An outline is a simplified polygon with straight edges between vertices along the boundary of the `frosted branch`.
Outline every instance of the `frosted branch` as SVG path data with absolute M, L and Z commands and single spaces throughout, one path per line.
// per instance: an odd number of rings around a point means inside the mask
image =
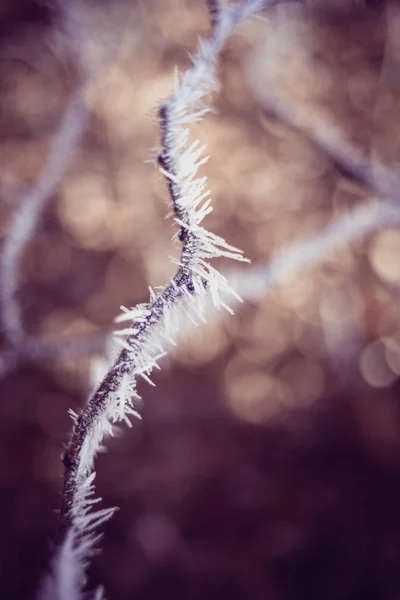
M 84 128 L 87 111 L 83 95 L 83 89 L 79 89 L 71 101 L 63 118 L 50 150 L 48 163 L 42 175 L 32 191 L 22 199 L 14 217 L 14 221 L 4 243 L 1 260 L 0 277 L 0 294 L 2 326 L 7 338 L 11 344 L 16 345 L 20 344 L 24 337 L 20 306 L 15 297 L 18 289 L 18 275 L 24 251 L 32 238 L 47 202 L 57 189 L 69 157 L 79 138 Z
M 9 344 L 16 347 L 24 341 L 24 332 L 20 306 L 16 299 L 18 288 L 18 276 L 23 255 L 36 230 L 44 210 L 49 200 L 56 191 L 73 150 L 76 146 L 85 127 L 87 116 L 87 106 L 84 98 L 89 79 L 82 67 L 81 60 L 77 60 L 82 76 L 82 80 L 71 99 L 50 147 L 47 163 L 42 174 L 34 187 L 21 199 L 20 204 L 15 213 L 13 222 L 10 230 L 4 241 L 0 263 L 0 316 L 4 333 Z M 62 24 L 67 33 L 78 32 L 80 28 L 76 26 L 76 22 L 70 1 L 66 0 L 60 7 L 62 19 Z M 73 36 L 77 40 L 77 33 Z
M 237 273 L 231 273 L 228 278 L 231 286 L 242 296 L 243 300 L 256 301 L 260 299 L 280 285 L 284 284 L 297 274 L 320 264 L 336 251 L 351 242 L 376 230 L 381 226 L 400 225 L 400 209 L 392 203 L 375 201 L 360 206 L 330 223 L 319 233 L 303 243 L 295 245 L 282 252 L 272 259 L 268 265 L 258 265 Z
M 261 101 L 267 113 L 274 115 L 278 120 L 302 133 L 313 143 L 345 171 L 376 194 L 395 196 L 399 181 L 398 174 L 378 162 L 373 165 L 355 145 L 348 141 L 338 127 L 330 123 L 307 110 L 299 106 L 295 107 L 280 97 L 276 97 L 270 89 L 267 95 L 262 95 Z
M 206 178 L 197 176 L 198 170 L 206 161 L 204 150 L 197 141 L 190 144 L 188 124 L 200 121 L 209 110 L 204 103 L 207 96 L 218 88 L 215 70 L 219 53 L 237 25 L 269 2 L 250 0 L 223 10 L 219 15 L 213 36 L 200 44 L 198 55 L 194 58 L 192 68 L 176 83 L 174 95 L 162 104 L 159 113 L 162 143 L 159 159 L 160 169 L 167 181 L 173 210 L 172 215 L 179 229 L 175 241 L 181 242 L 181 253 L 175 276 L 165 287 L 150 290 L 150 301 L 131 310 L 125 309 L 118 321 L 131 321 L 131 326 L 122 332 L 120 342 L 123 347 L 116 360 L 80 415 L 76 419 L 71 441 L 64 456 L 65 474 L 63 497 L 60 519 L 61 553 L 64 546 L 72 542 L 72 551 L 83 557 L 95 544 L 98 538 L 92 532 L 112 514 L 112 510 L 88 512 L 88 494 L 92 489 L 94 459 L 105 435 L 111 433 L 113 423 L 123 420 L 129 423 L 130 416 L 137 416 L 132 400 L 137 397 L 136 380 L 138 375 L 151 384 L 150 374 L 164 354 L 163 340 L 171 340 L 176 333 L 176 318 L 180 312 L 189 313 L 194 320 L 201 320 L 202 298 L 208 294 L 217 309 L 224 308 L 231 311 L 221 296 L 231 292 L 227 280 L 209 262 L 211 258 L 222 257 L 245 261 L 240 251 L 203 227 L 201 222 L 211 210 L 209 192 L 206 188 Z

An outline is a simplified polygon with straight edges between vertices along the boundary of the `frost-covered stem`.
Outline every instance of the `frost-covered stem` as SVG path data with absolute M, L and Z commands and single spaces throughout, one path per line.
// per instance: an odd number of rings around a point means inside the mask
M 15 298 L 18 287 L 18 275 L 23 254 L 36 229 L 44 208 L 46 204 L 58 186 L 72 150 L 75 146 L 84 128 L 87 112 L 82 89 L 80 89 L 71 100 L 49 152 L 49 160 L 41 177 L 33 189 L 22 200 L 16 212 L 11 229 L 5 239 L 1 258 L 0 281 L 1 316 L 3 329 L 9 342 L 13 345 L 17 345 L 21 343 L 24 337 L 20 306 Z
M 103 354 L 107 339 L 112 333 L 107 330 L 67 336 L 61 336 L 57 339 L 46 341 L 31 339 L 25 341 L 24 345 L 16 350 L 21 358 L 26 358 L 34 360 L 50 358 L 55 359 L 70 357 L 86 356 Z
M 400 226 L 400 207 L 393 203 L 374 199 L 365 204 L 359 205 L 347 213 L 339 216 L 334 220 L 330 222 L 319 232 L 303 242 L 294 245 L 280 252 L 265 265 L 261 264 L 253 266 L 245 271 L 227 273 L 227 278 L 231 286 L 244 300 L 253 301 L 259 301 L 278 287 L 286 284 L 292 278 L 323 263 L 326 259 L 349 243 L 373 232 L 383 226 Z
M 356 180 L 367 187 L 376 194 L 397 196 L 397 191 L 399 180 L 397 173 L 376 160 L 374 165 L 355 145 L 350 142 L 340 130 L 340 128 L 313 114 L 309 110 L 291 106 L 285 99 L 274 95 L 270 89 L 267 94 L 261 96 L 260 100 L 266 112 L 275 116 L 278 120 L 303 134 L 316 146 L 326 154 L 339 166 Z
M 20 346 L 25 338 L 24 333 L 20 306 L 16 299 L 16 295 L 18 288 L 18 276 L 23 255 L 36 229 L 46 204 L 57 189 L 70 156 L 84 129 L 87 117 L 87 109 L 84 96 L 88 82 L 88 78 L 79 61 L 78 66 L 82 76 L 82 81 L 71 99 L 50 147 L 48 160 L 43 172 L 36 184 L 21 200 L 9 232 L 4 241 L 0 265 L 0 314 L 1 324 L 9 344 L 13 346 Z M 64 27 L 68 32 L 72 29 L 76 30 L 74 18 L 70 0 L 66 0 L 60 4 L 60 8 Z
M 124 373 L 121 363 L 126 359 L 127 350 L 123 349 L 116 363 L 108 373 L 95 393 L 89 401 L 81 415 L 77 417 L 71 442 L 63 457 L 65 469 L 64 485 L 62 499 L 62 505 L 59 520 L 59 538 L 62 539 L 72 524 L 75 498 L 80 486 L 90 473 L 91 464 L 81 465 L 81 454 L 85 441 L 92 436 L 97 425 L 104 417 L 107 407 L 107 402 L 110 396 L 118 390 Z
M 112 429 L 111 421 L 128 418 L 130 398 L 125 398 L 121 389 L 127 378 L 140 375 L 151 383 L 148 376 L 157 363 L 156 349 L 161 350 L 159 340 L 164 335 L 169 336 L 171 332 L 167 324 L 167 317 L 178 304 L 184 310 L 190 310 L 195 298 L 209 292 L 216 306 L 228 308 L 221 299 L 220 293 L 229 290 L 226 279 L 209 264 L 209 259 L 222 256 L 244 261 L 241 252 L 201 226 L 202 219 L 211 211 L 209 191 L 205 191 L 206 178 L 196 178 L 197 170 L 207 159 L 202 156 L 204 149 L 195 142 L 189 146 L 189 131 L 184 127 L 189 123 L 199 121 L 208 110 L 203 103 L 204 97 L 218 88 L 215 76 L 215 64 L 220 51 L 236 25 L 268 3 L 264 0 L 250 0 L 223 11 L 211 39 L 202 43 L 191 68 L 177 84 L 175 94 L 162 105 L 159 112 L 162 142 L 159 158 L 160 170 L 167 179 L 175 221 L 179 227 L 178 239 L 182 244 L 180 258 L 175 276 L 156 296 L 153 292 L 149 303 L 123 316 L 120 320 L 133 319 L 132 328 L 126 330 L 127 338 L 121 341 L 124 348 L 76 421 L 71 441 L 64 455 L 65 477 L 60 523 L 59 541 L 70 540 L 70 532 L 74 531 L 76 549 L 82 544 L 91 545 L 87 532 L 106 519 L 112 512 L 87 513 L 86 504 L 81 532 L 77 525 L 77 517 L 80 513 L 81 489 L 89 479 L 91 486 L 94 459 L 104 435 Z M 85 519 L 90 521 L 90 528 L 85 528 Z

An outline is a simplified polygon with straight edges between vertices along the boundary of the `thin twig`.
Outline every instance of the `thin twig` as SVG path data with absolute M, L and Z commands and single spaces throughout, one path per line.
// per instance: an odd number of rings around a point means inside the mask
M 342 170 L 375 194 L 379 194 L 382 199 L 387 198 L 397 199 L 400 180 L 397 173 L 377 160 L 373 164 L 369 158 L 353 144 L 347 140 L 339 128 L 311 113 L 305 108 L 293 106 L 282 98 L 276 97 L 270 89 L 268 94 L 263 96 L 261 100 L 264 109 L 267 115 L 272 115 L 279 121 L 304 135 L 316 146 L 332 159 L 333 163 L 339 166 Z
M 82 79 L 71 99 L 50 147 L 46 166 L 37 183 L 21 200 L 9 232 L 4 241 L 0 263 L 0 316 L 3 331 L 9 344 L 13 346 L 21 346 L 25 337 L 20 305 L 16 298 L 18 287 L 18 276 L 23 255 L 37 227 L 46 205 L 55 192 L 60 182 L 73 150 L 76 146 L 85 127 L 87 119 L 87 105 L 85 101 L 85 95 L 89 80 L 88 74 L 84 71 L 81 61 L 77 60 Z M 68 32 L 78 30 L 71 6 L 71 0 L 67 0 L 60 5 L 64 24 Z
M 68 357 L 72 357 L 100 355 L 104 354 L 106 343 L 111 331 L 102 331 L 72 336 L 64 336 L 55 340 L 41 341 L 30 339 L 26 339 L 23 344 L 16 346 L 6 346 L 0 353 L 0 379 L 11 371 L 22 361 L 37 361 L 40 359 L 56 359 Z
M 329 156 L 332 160 L 355 179 L 376 194 L 381 193 L 381 188 L 376 179 L 370 162 L 361 152 L 345 139 L 338 128 L 315 116 L 310 117 L 308 111 L 292 107 L 283 100 L 275 97 L 270 91 L 267 98 L 263 97 L 262 102 L 267 115 L 271 114 L 279 121 L 304 135 L 325 154 Z
M 376 230 L 381 226 L 400 225 L 400 208 L 389 202 L 383 202 L 378 199 L 357 207 L 350 212 L 329 223 L 321 232 L 301 244 L 297 244 L 280 253 L 266 265 L 258 265 L 236 273 L 232 272 L 228 277 L 230 285 L 242 296 L 243 300 L 257 301 L 280 285 L 284 284 L 297 274 L 320 264 L 330 255 L 348 243 Z
M 96 435 L 103 422 L 108 422 L 107 413 L 112 409 L 113 395 L 117 394 L 124 375 L 145 374 L 152 369 L 154 360 L 144 350 L 152 332 L 162 321 L 166 311 L 185 298 L 190 300 L 195 294 L 203 294 L 214 276 L 221 287 L 226 287 L 225 280 L 204 260 L 217 256 L 226 256 L 240 260 L 241 253 L 200 226 L 202 219 L 210 212 L 208 192 L 204 192 L 205 179 L 194 179 L 197 170 L 206 159 L 198 160 L 204 148 L 198 148 L 197 142 L 188 147 L 188 130 L 181 125 L 200 120 L 208 110 L 199 104 L 209 91 L 216 89 L 214 69 L 216 59 L 224 43 L 235 27 L 250 10 L 247 2 L 227 12 L 210 41 L 203 43 L 199 55 L 195 60 L 193 68 L 186 74 L 172 98 L 160 108 L 160 121 L 163 146 L 160 156 L 161 171 L 167 178 L 175 219 L 180 228 L 179 238 L 182 243 L 181 257 L 177 271 L 170 283 L 146 305 L 139 308 L 136 314 L 129 311 L 124 318 L 135 319 L 135 326 L 131 329 L 123 349 L 112 367 L 76 422 L 71 442 L 65 455 L 66 474 L 62 508 L 60 516 L 61 535 L 70 527 L 73 516 L 74 499 L 82 469 L 85 477 L 90 473 L 94 456 L 90 456 L 89 465 L 83 464 L 82 449 L 91 437 Z M 216 303 L 220 306 L 217 285 L 213 295 Z M 259 7 L 261 3 L 253 1 L 249 4 Z
M 140 375 L 150 383 L 149 375 L 164 352 L 160 339 L 174 335 L 173 314 L 177 307 L 182 311 L 194 311 L 200 319 L 195 299 L 208 293 L 212 296 L 215 306 L 229 309 L 221 298 L 221 294 L 230 290 L 227 281 L 208 263 L 211 258 L 222 256 L 244 261 L 241 252 L 201 226 L 202 219 L 211 211 L 209 193 L 205 190 L 206 178 L 196 178 L 197 170 L 207 159 L 202 157 L 204 149 L 195 142 L 189 146 L 189 132 L 185 125 L 201 120 L 208 111 L 203 102 L 207 95 L 218 88 L 215 75 L 216 61 L 221 50 L 237 25 L 268 3 L 264 0 L 245 0 L 221 14 L 213 35 L 209 41 L 202 42 L 193 66 L 176 85 L 175 95 L 162 104 L 159 112 L 162 142 L 162 147 L 159 158 L 160 168 L 167 180 L 175 221 L 179 228 L 178 240 L 182 243 L 181 255 L 176 273 L 170 283 L 156 293 L 151 291 L 150 301 L 123 315 L 120 320 L 132 320 L 132 326 L 126 331 L 127 339 L 121 341 L 123 348 L 113 365 L 75 423 L 71 441 L 64 456 L 65 476 L 60 522 L 59 540 L 69 544 L 73 538 L 72 550 L 85 554 L 98 539 L 92 537 L 92 531 L 112 515 L 113 509 L 90 512 L 92 500 L 87 497 L 93 490 L 93 465 L 95 456 L 105 434 L 112 431 L 112 423 L 118 420 L 129 420 L 129 415 L 136 414 L 131 404 L 135 393 L 135 377 Z
M 103 354 L 107 338 L 112 333 L 108 329 L 101 331 L 96 331 L 74 335 L 63 336 L 56 339 L 40 340 L 28 339 L 18 350 L 19 357 L 34 360 L 50 358 L 55 359 L 69 357 L 88 356 L 97 354 L 99 355 Z
M 87 114 L 86 104 L 84 98 L 84 89 L 80 88 L 71 100 L 49 151 L 49 159 L 44 172 L 35 186 L 22 200 L 16 212 L 12 226 L 4 242 L 0 271 L 0 313 L 3 329 L 9 342 L 13 345 L 21 345 L 24 335 L 20 306 L 15 297 L 18 289 L 18 275 L 23 254 L 36 229 L 46 204 L 56 190 L 73 149 L 76 145 L 84 128 Z

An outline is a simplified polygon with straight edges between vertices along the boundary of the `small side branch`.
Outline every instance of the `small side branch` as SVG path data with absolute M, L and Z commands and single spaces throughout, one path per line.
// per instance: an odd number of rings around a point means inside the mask
M 347 244 L 377 230 L 383 226 L 400 225 L 400 208 L 389 202 L 384 202 L 376 199 L 359 206 L 329 223 L 322 231 L 300 244 L 295 245 L 281 252 L 266 265 L 258 265 L 237 273 L 231 272 L 228 276 L 229 284 L 242 296 L 243 300 L 258 301 L 280 285 L 284 285 L 293 277 L 306 270 L 311 269 L 321 264 L 324 260 Z
M 299 107 L 295 108 L 280 98 L 275 98 L 271 91 L 267 97 L 263 97 L 262 102 L 265 112 L 272 115 L 282 123 L 305 135 L 310 141 L 327 155 L 346 173 L 374 193 L 382 196 L 397 196 L 396 189 L 399 183 L 397 174 L 391 172 L 382 165 L 378 165 L 378 169 L 374 169 L 369 159 L 364 156 L 362 152 L 349 142 L 337 127 L 322 120 Z

